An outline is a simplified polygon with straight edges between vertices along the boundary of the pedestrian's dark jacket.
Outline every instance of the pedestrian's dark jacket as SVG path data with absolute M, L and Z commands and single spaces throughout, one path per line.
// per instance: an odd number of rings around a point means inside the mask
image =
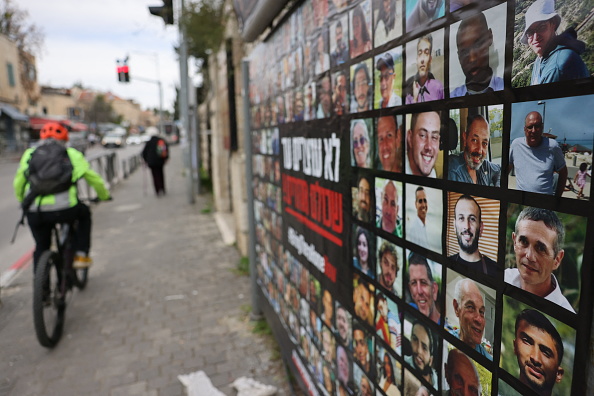
M 158 136 L 152 136 L 151 138 L 145 145 L 142 152 L 142 157 L 149 167 L 160 167 L 164 166 L 165 162 L 169 157 L 169 148 L 167 142 L 162 138 Z M 163 140 L 167 149 L 167 156 L 163 157 L 159 156 L 157 152 L 157 147 L 159 140 Z

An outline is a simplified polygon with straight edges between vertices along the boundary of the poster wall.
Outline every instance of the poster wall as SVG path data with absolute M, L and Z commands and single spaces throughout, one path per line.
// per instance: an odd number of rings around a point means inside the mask
M 250 54 L 250 98 L 254 203 L 258 281 L 267 316 L 299 383 L 310 395 L 585 395 L 592 308 L 591 267 L 594 239 L 591 173 L 594 142 L 594 56 L 592 4 L 577 0 L 306 0 L 296 5 L 281 25 Z

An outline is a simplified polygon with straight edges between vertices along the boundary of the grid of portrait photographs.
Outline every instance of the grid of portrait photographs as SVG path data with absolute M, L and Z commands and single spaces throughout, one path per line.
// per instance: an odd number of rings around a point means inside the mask
M 573 0 L 308 0 L 299 3 L 250 55 L 250 112 L 258 284 L 290 341 L 280 347 L 300 362 L 297 375 L 310 394 L 381 396 L 457 395 L 586 395 L 586 377 L 592 309 L 591 270 L 593 237 L 591 172 L 594 143 L 594 55 L 592 3 Z M 330 253 L 319 240 L 329 219 L 312 217 L 308 193 L 301 203 L 298 190 L 317 183 L 310 168 L 296 184 L 295 165 L 315 167 L 318 152 L 327 154 L 332 146 L 340 153 L 332 192 L 341 194 L 343 220 L 332 224 L 340 238 L 329 243 L 342 254 Z M 288 140 L 304 138 L 303 151 Z M 296 222 L 312 233 L 295 234 Z M 326 175 L 329 156 L 319 155 Z

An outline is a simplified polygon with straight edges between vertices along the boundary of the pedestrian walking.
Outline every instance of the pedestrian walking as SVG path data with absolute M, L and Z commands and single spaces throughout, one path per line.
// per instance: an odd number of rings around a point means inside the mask
M 146 133 L 147 135 L 151 136 L 150 140 L 145 145 L 142 152 L 142 158 L 146 164 L 151 170 L 155 192 L 158 197 L 166 194 L 164 172 L 164 167 L 169 157 L 169 148 L 165 139 L 160 136 L 157 127 L 148 127 Z

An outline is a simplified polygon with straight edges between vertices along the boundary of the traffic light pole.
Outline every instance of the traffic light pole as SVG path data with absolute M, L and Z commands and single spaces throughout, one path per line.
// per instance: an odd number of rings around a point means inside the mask
M 162 85 L 160 81 L 158 80 L 153 80 L 135 76 L 135 77 L 132 79 L 144 82 L 153 83 L 158 85 L 159 93 L 159 129 L 161 134 L 164 134 L 163 117 L 163 96 Z
M 156 73 L 157 79 L 153 80 L 139 77 L 134 77 L 136 80 L 152 83 L 158 84 L 159 92 L 159 130 L 162 135 L 165 133 L 164 127 L 163 106 L 163 92 L 161 83 L 160 78 L 160 74 L 158 54 L 156 53 L 151 53 L 136 51 L 132 51 L 132 53 L 145 56 L 149 56 L 153 57 L 155 61 Z
M 188 204 L 194 204 L 195 202 L 194 168 L 193 159 L 195 151 L 196 138 L 192 130 L 189 115 L 188 74 L 188 61 L 187 44 L 185 36 L 185 29 L 183 23 L 181 22 L 184 9 L 184 0 L 180 0 L 179 18 L 177 18 L 178 24 L 180 44 L 179 50 L 180 58 L 180 115 L 182 122 L 183 128 L 186 134 L 187 145 L 184 148 L 184 156 L 186 164 L 187 174 L 187 182 Z

